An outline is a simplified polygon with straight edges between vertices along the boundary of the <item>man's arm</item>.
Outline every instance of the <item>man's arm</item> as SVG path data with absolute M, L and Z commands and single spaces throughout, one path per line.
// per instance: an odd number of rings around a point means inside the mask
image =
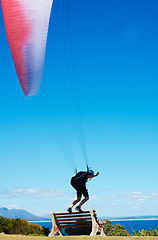
M 98 172 L 94 175 L 87 175 L 87 178 L 93 178 L 99 175 L 99 172 Z

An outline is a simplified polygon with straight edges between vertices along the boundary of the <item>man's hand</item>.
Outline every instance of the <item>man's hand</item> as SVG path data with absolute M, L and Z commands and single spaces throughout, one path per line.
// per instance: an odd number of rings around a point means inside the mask
M 99 175 L 99 172 L 96 173 L 98 174 L 92 175 L 87 175 L 87 178 L 93 178 Z
M 97 172 L 95 176 L 98 176 L 99 174 L 99 172 Z

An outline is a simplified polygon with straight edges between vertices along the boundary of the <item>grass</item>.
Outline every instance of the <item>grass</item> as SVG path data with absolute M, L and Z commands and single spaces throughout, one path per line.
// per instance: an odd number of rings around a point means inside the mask
M 96 239 L 101 240 L 158 240 L 158 237 L 153 237 L 143 236 L 139 237 L 133 236 L 128 237 L 112 236 L 104 236 L 106 237 L 98 236 L 94 237 L 86 236 L 65 236 L 59 237 L 61 236 L 57 236 L 49 238 L 49 240 L 98 240 Z M 0 240 L 46 240 L 46 239 L 48 240 L 48 237 L 38 236 L 30 236 L 14 235 L 10 235 L 0 234 Z

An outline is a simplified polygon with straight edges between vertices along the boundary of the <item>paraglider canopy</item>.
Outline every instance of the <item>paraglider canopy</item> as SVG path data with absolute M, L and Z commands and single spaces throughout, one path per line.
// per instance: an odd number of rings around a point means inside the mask
M 3 15 L 6 31 L 7 36 L 15 67 L 23 92 L 27 96 L 35 95 L 39 89 L 42 78 L 44 61 L 47 36 L 50 14 L 53 0 L 1 0 Z

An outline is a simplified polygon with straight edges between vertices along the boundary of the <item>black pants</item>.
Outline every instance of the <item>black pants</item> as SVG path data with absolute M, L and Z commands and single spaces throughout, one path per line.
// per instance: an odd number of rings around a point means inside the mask
M 73 178 L 72 176 L 71 183 L 71 184 L 73 187 L 77 192 L 77 198 L 81 197 L 83 193 L 84 198 L 85 197 L 89 197 L 88 190 L 86 188 L 85 184 L 82 184 L 80 181 L 76 181 L 74 176 Z

